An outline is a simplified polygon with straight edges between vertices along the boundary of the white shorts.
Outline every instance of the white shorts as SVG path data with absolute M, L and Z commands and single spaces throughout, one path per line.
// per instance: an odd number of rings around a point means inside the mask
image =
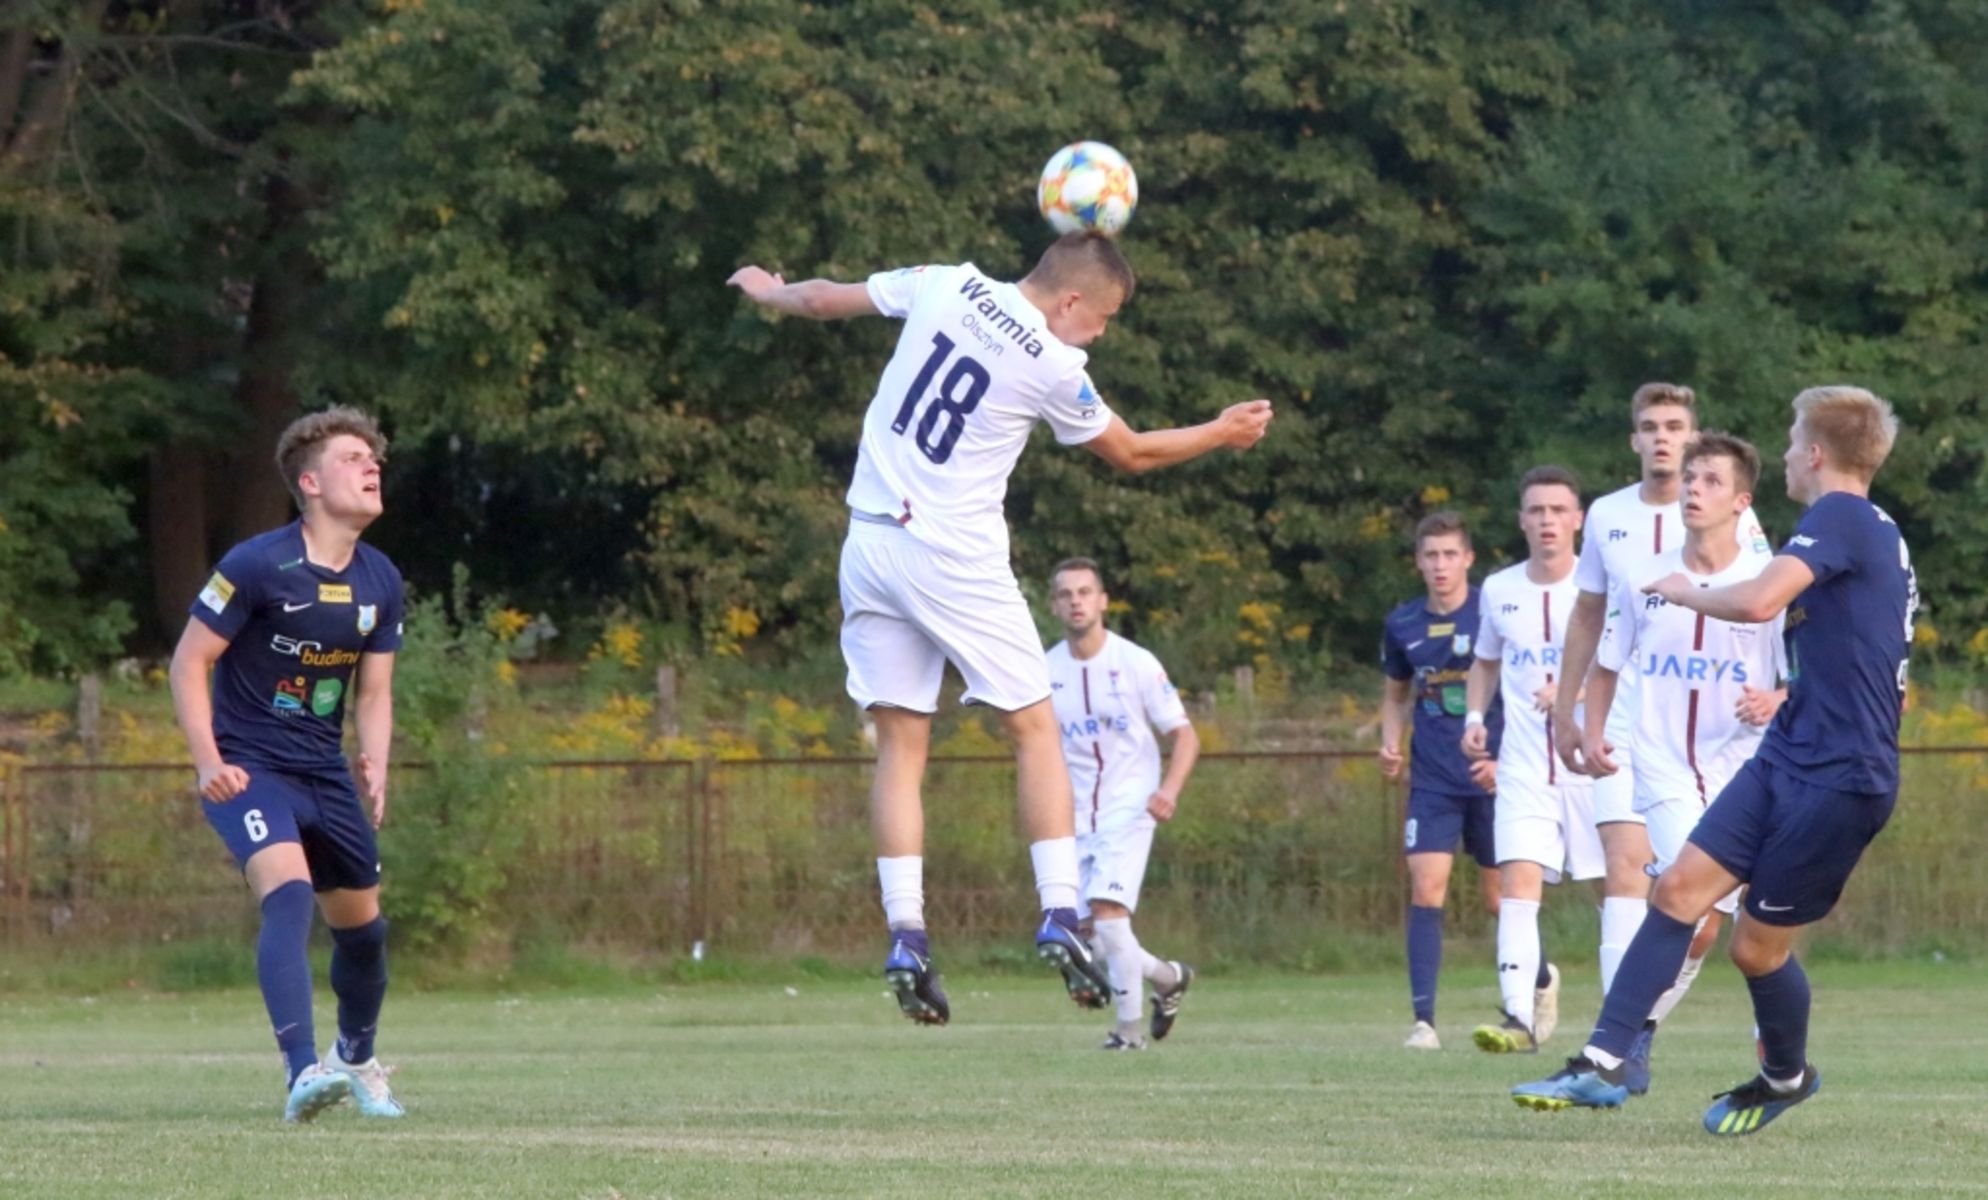
M 1614 775 L 1593 779 L 1593 811 L 1595 824 L 1622 823 L 1645 824 L 1645 817 L 1638 809 L 1632 760 L 1626 749 L 1619 749 L 1611 756 L 1618 768 Z
M 1500 776 L 1494 812 L 1494 844 L 1498 862 L 1523 861 L 1538 863 L 1544 870 L 1545 883 L 1554 884 L 1565 878 L 1583 880 L 1603 877 L 1606 872 L 1605 857 L 1593 819 L 1593 788 L 1588 781 L 1571 784 L 1538 784 Z
M 966 683 L 963 700 L 1013 712 L 1045 700 L 1051 692 L 1043 643 L 1008 563 L 975 563 L 935 552 L 894 523 L 877 523 L 853 518 L 841 555 L 839 581 L 843 616 L 841 646 L 847 667 L 847 691 L 860 707 L 886 705 L 923 713 L 935 712 L 946 661 L 952 661 Z
M 1150 820 L 1141 820 L 1127 826 L 1076 835 L 1080 874 L 1079 915 L 1089 917 L 1091 901 L 1109 901 L 1135 912 L 1153 842 L 1155 823 Z
M 1646 805 L 1644 813 L 1655 859 L 1653 871 L 1659 874 L 1676 860 L 1707 805 L 1696 797 L 1670 799 Z M 1716 903 L 1717 910 L 1730 916 L 1736 912 L 1742 889 L 1737 888 Z

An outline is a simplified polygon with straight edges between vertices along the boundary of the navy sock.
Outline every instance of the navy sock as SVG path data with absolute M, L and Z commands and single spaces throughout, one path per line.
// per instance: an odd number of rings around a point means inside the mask
M 339 1056 L 346 1062 L 360 1064 L 372 1059 L 375 1033 L 388 982 L 386 955 L 387 921 L 381 916 L 364 926 L 331 930 L 334 943 L 330 972 L 331 986 L 338 998 Z
M 1440 907 L 1411 905 L 1407 922 L 1406 943 L 1413 1006 L 1416 1020 L 1433 1024 L 1437 986 L 1442 950 L 1444 910 Z
M 311 991 L 312 985 L 307 949 L 315 898 L 310 883 L 295 879 L 271 891 L 261 902 L 263 917 L 256 950 L 258 979 L 274 1033 L 287 1065 L 289 1082 L 317 1060 L 314 1034 Z
M 1542 952 L 1539 964 L 1535 984 L 1536 989 L 1547 987 L 1551 982 L 1551 976 L 1549 970 L 1549 963 L 1546 957 Z
M 1805 973 L 1792 954 L 1781 967 L 1763 976 L 1747 978 L 1747 984 L 1752 997 L 1761 1044 L 1763 1073 L 1774 1079 L 1787 1080 L 1799 1077 L 1806 1067 L 1806 1037 L 1809 1021 L 1811 993 Z
M 1652 906 L 1626 951 L 1607 996 L 1590 1044 L 1616 1057 L 1625 1057 L 1659 998 L 1675 982 L 1695 932 L 1695 923 L 1680 922 Z
M 924 928 L 893 928 L 890 933 L 894 941 L 900 943 L 921 958 L 929 962 L 930 956 L 928 941 L 928 931 Z

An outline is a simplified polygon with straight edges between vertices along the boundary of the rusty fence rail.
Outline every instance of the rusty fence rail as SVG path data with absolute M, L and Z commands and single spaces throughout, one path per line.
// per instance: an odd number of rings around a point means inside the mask
M 734 955 L 838 955 L 872 949 L 879 916 L 867 820 L 869 759 L 481 763 L 469 778 L 460 771 L 397 766 L 392 814 L 381 838 L 390 915 L 446 926 L 458 890 L 489 911 L 485 935 L 550 937 L 572 946 L 671 954 L 701 940 Z M 1206 754 L 1176 819 L 1160 831 L 1141 908 L 1142 928 L 1181 946 L 1205 945 L 1218 934 L 1226 954 L 1289 960 L 1294 945 L 1346 935 L 1391 936 L 1400 922 L 1399 788 L 1380 778 L 1367 751 Z M 0 769 L 0 948 L 50 943 L 93 947 L 247 932 L 255 919 L 225 853 L 202 819 L 184 765 L 27 765 Z M 1988 927 L 1988 827 L 1975 810 L 1988 773 L 1988 747 L 1931 747 L 1909 751 L 1898 812 L 1821 934 L 1871 953 L 1944 940 L 1979 941 Z M 1012 762 L 989 758 L 934 760 L 927 779 L 929 920 L 950 940 L 1017 941 L 1035 913 L 1027 856 L 1015 827 Z M 1452 907 L 1468 914 L 1478 903 L 1468 883 L 1452 888 Z

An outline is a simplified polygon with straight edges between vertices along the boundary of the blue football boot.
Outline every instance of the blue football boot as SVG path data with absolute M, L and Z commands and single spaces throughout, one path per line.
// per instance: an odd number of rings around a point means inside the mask
M 1538 1111 L 1558 1111 L 1573 1107 L 1616 1109 L 1622 1106 L 1630 1094 L 1623 1082 L 1621 1069 L 1607 1070 L 1581 1055 L 1569 1059 L 1562 1069 L 1543 1079 L 1514 1086 L 1511 1090 L 1512 1099 L 1520 1106 Z
M 1069 910 L 1054 910 L 1046 913 L 1036 937 L 1037 952 L 1042 959 L 1056 966 L 1063 976 L 1069 995 L 1080 1007 L 1102 1009 L 1110 1003 L 1113 993 L 1107 972 L 1076 930 L 1073 920 L 1067 925 L 1061 914 Z
M 1790 1093 L 1774 1090 L 1763 1074 L 1728 1092 L 1719 1094 L 1703 1117 L 1705 1131 L 1716 1136 L 1744 1136 L 1761 1129 L 1788 1109 L 1812 1096 L 1820 1089 L 1821 1076 L 1814 1064 L 1806 1064 L 1800 1085 Z
M 946 1025 L 950 1016 L 949 1004 L 938 975 L 931 967 L 922 936 L 909 946 L 905 937 L 896 938 L 884 965 L 884 974 L 904 1015 L 921 1024 Z
M 301 1071 L 291 1085 L 285 1107 L 284 1120 L 288 1123 L 298 1124 L 310 1122 L 321 1112 L 342 1102 L 350 1092 L 350 1084 L 346 1076 L 319 1064 L 312 1064 Z
M 1622 1068 L 1624 1076 L 1623 1082 L 1631 1096 L 1642 1096 L 1648 1092 L 1651 1080 L 1650 1059 L 1656 1025 L 1647 1021 L 1636 1036 L 1623 1060 Z
M 396 1068 L 380 1064 L 375 1056 L 362 1063 L 352 1063 L 345 1060 L 339 1050 L 335 1049 L 322 1064 L 326 1069 L 344 1076 L 348 1082 L 351 1095 L 360 1113 L 368 1118 L 398 1118 L 405 1115 L 405 1109 L 393 1096 L 387 1079 Z

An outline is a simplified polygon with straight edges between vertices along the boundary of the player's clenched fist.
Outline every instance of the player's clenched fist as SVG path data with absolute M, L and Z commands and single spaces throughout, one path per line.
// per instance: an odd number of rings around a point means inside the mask
M 1264 435 L 1273 414 L 1271 402 L 1266 399 L 1257 399 L 1230 406 L 1223 411 L 1221 418 L 1225 444 L 1234 449 L 1245 450 L 1254 446 Z
M 224 803 L 241 794 L 249 784 L 249 774 L 240 767 L 224 763 L 199 768 L 197 772 L 197 791 L 206 799 L 215 803 Z

